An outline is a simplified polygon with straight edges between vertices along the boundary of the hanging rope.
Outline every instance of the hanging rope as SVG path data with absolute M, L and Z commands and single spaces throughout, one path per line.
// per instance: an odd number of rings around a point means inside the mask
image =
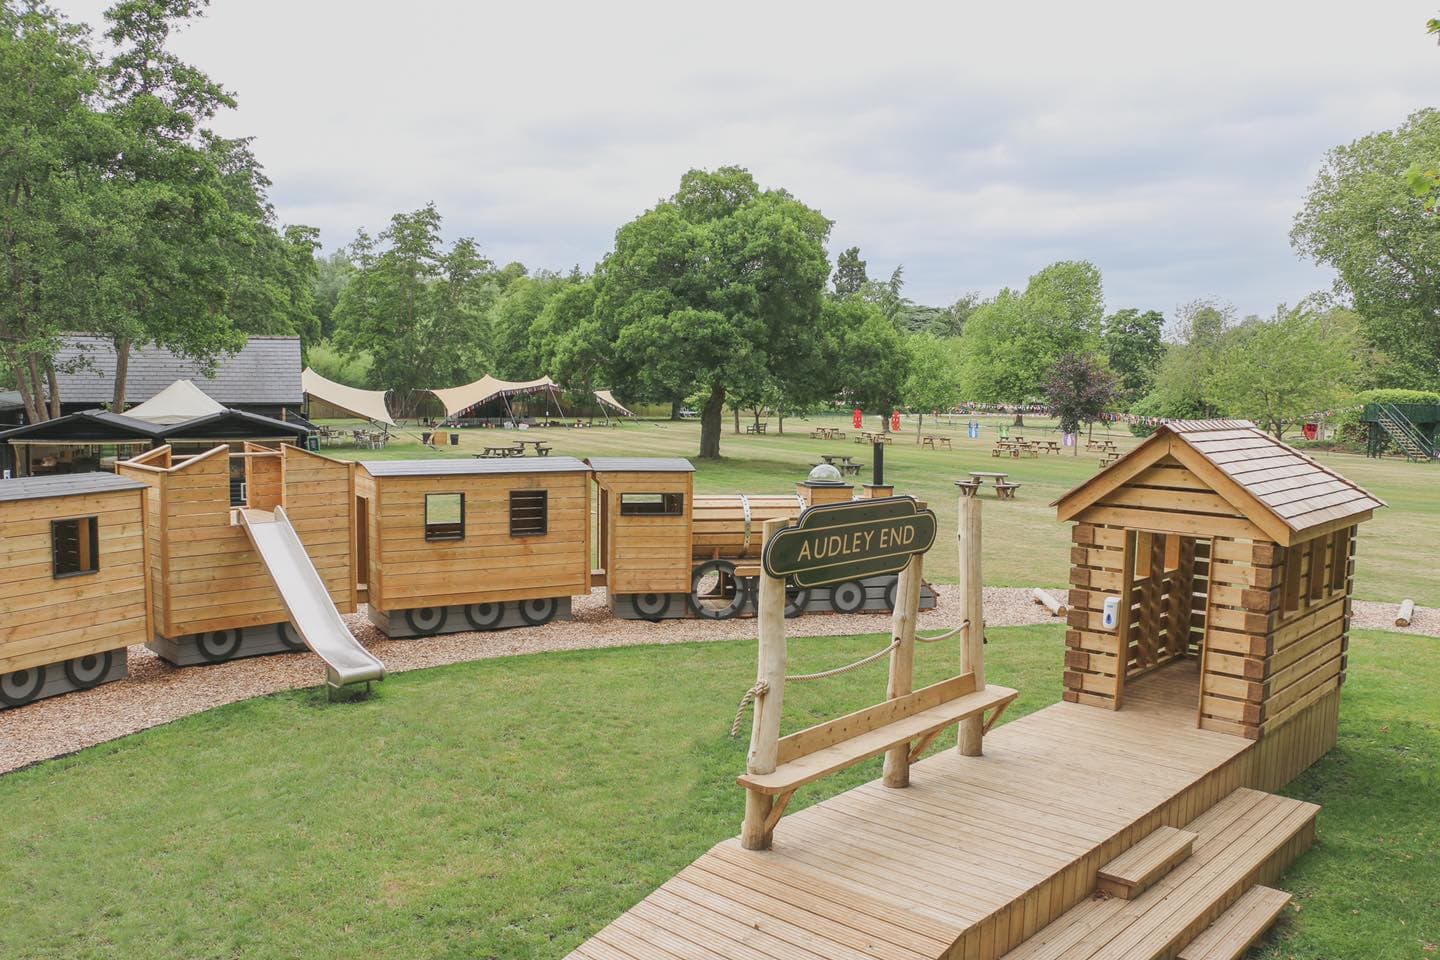
M 962 622 L 959 626 L 939 635 L 931 637 L 924 637 L 917 634 L 915 638 L 917 642 L 924 643 L 934 643 L 949 639 L 962 633 L 969 627 L 969 621 L 967 620 Z
M 803 682 L 839 676 L 868 665 L 886 656 L 898 647 L 900 641 L 898 637 L 893 639 L 889 645 L 861 659 L 845 665 L 827 670 L 808 674 L 790 675 L 784 678 L 786 682 Z M 757 698 L 769 692 L 769 685 L 767 681 L 759 680 L 742 696 L 733 721 L 730 734 L 732 738 L 738 736 L 746 708 L 755 702 Z

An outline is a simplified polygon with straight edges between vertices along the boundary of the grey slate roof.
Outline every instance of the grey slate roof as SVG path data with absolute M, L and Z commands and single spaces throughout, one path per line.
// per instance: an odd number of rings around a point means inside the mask
M 132 349 L 128 364 L 126 399 L 131 403 L 145 402 L 179 379 L 188 379 L 210 397 L 225 406 L 265 404 L 299 405 L 303 402 L 301 349 L 298 336 L 252 336 L 239 352 L 219 358 L 212 377 L 206 377 L 201 363 L 179 357 L 155 345 Z M 116 363 L 113 344 L 104 337 L 72 333 L 55 357 L 62 401 L 66 403 L 108 403 L 112 398 Z
M 0 441 L 33 437 L 52 440 L 72 440 L 77 443 L 94 442 L 115 442 L 123 437 L 158 439 L 163 436 L 165 428 L 155 424 L 102 410 L 90 410 L 67 415 L 59 418 L 11 428 L 0 432 Z
M 0 480 L 0 502 L 7 502 L 145 489 L 146 484 L 106 472 L 83 473 Z
M 0 391 L 0 411 L 4 411 L 18 409 L 23 409 L 23 402 L 18 391 Z
M 586 460 L 596 472 L 695 472 L 691 462 L 683 458 L 634 458 L 612 457 L 593 457 Z
M 361 461 L 361 465 L 374 477 L 415 477 L 469 475 L 508 475 L 542 473 L 590 472 L 590 467 L 578 459 L 564 456 L 485 458 L 387 461 L 381 460 Z

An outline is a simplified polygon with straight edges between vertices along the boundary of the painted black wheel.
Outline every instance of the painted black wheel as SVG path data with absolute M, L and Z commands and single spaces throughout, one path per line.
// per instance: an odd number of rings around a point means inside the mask
M 403 612 L 403 617 L 407 625 L 414 634 L 420 636 L 430 636 L 438 632 L 445 618 L 445 609 L 441 607 L 424 607 L 408 609 Z
M 843 613 L 853 613 L 859 610 L 864 605 L 866 594 L 863 584 L 858 581 L 848 581 L 834 586 L 831 591 L 831 597 L 832 605 L 836 611 Z
M 78 689 L 89 689 L 98 685 L 112 668 L 113 651 L 105 651 L 100 653 L 91 654 L 66 661 L 63 668 L 66 677 L 72 685 Z
M 728 560 L 709 560 L 694 569 L 692 576 L 692 588 L 689 595 L 690 606 L 698 617 L 714 620 L 727 620 L 738 615 L 747 603 L 748 595 L 745 585 L 736 575 L 735 565 Z
M 809 590 L 797 587 L 787 583 L 786 588 L 786 604 L 783 615 L 788 619 L 798 617 L 806 608 L 809 598 Z
M 44 665 L 27 668 L 0 675 L 0 703 L 8 707 L 20 706 L 30 702 L 39 694 L 45 683 L 46 669 Z
M 653 623 L 663 620 L 669 613 L 671 605 L 671 598 L 669 594 L 653 593 L 632 595 L 632 605 L 641 618 Z
M 531 625 L 540 625 L 550 622 L 558 612 L 558 601 L 554 598 L 540 598 L 522 601 L 519 606 L 519 612 L 522 620 Z
M 195 641 L 197 650 L 205 661 L 211 663 L 223 662 L 235 656 L 241 647 L 242 635 L 240 629 L 211 631 L 197 635 Z
M 301 651 L 306 650 L 307 646 L 292 623 L 288 621 L 282 621 L 276 625 L 277 638 L 283 647 L 292 651 Z
M 504 616 L 504 604 L 499 602 L 470 604 L 464 608 L 464 615 L 468 623 L 476 630 L 491 630 L 497 628 Z
M 898 577 L 889 583 L 885 591 L 885 602 L 886 608 L 892 611 L 895 609 L 898 601 Z

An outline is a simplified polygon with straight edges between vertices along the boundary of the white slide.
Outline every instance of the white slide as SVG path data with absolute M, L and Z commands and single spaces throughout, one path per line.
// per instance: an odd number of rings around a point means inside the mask
M 332 688 L 354 683 L 384 679 L 384 664 L 357 641 L 336 609 L 324 584 L 282 507 L 277 506 L 272 513 L 248 508 L 240 510 L 241 521 L 251 542 L 280 594 L 296 631 L 309 648 L 327 663 L 327 680 Z

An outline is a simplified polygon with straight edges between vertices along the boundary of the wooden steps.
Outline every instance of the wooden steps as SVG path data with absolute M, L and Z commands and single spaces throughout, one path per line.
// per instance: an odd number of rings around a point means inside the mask
M 1133 899 L 1167 873 L 1176 865 L 1190 856 L 1196 837 L 1194 833 L 1162 825 L 1140 842 L 1101 868 L 1097 878 L 1097 889 L 1111 896 L 1123 899 Z
M 1230 794 L 1187 826 L 1196 836 L 1191 855 L 1134 899 L 1097 898 L 1079 904 L 1006 955 L 1006 960 L 1154 960 L 1175 955 L 1245 893 L 1258 880 L 1267 879 L 1289 864 L 1312 840 L 1316 805 L 1242 788 Z
M 1246 893 L 1215 922 L 1179 953 L 1178 960 L 1236 960 L 1268 930 L 1292 898 L 1290 894 L 1257 884 Z

